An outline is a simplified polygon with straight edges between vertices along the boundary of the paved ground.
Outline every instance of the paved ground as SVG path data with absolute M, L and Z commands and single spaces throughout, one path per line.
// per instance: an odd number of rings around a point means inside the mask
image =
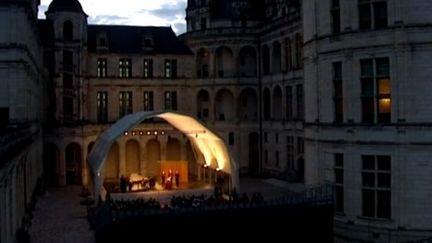
M 33 243 L 90 243 L 94 242 L 93 232 L 89 228 L 86 217 L 86 207 L 80 205 L 80 199 L 79 195 L 80 191 L 80 187 L 65 187 L 61 188 L 56 188 L 48 189 L 46 194 L 39 198 L 35 209 L 33 213 L 34 217 L 32 221 L 32 225 L 30 229 L 31 241 Z
M 94 234 L 90 229 L 86 217 L 86 207 L 80 205 L 80 187 L 64 187 L 62 188 L 52 188 L 48 190 L 45 196 L 40 197 L 33 213 L 34 217 L 30 231 L 32 243 L 94 243 Z M 291 184 L 283 181 L 272 179 L 257 179 L 241 178 L 240 183 L 241 191 L 246 193 L 250 196 L 256 192 L 260 192 L 266 200 L 296 192 L 300 191 L 305 187 L 301 184 Z M 138 194 L 130 194 L 131 199 L 137 196 Z M 205 191 L 210 193 L 213 191 L 206 188 Z

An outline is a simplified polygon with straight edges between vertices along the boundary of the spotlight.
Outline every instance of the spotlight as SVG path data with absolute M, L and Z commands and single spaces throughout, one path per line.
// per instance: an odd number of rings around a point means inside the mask
M 132 133 L 132 136 L 135 136 L 136 134 L 136 132 L 134 130 Z
M 146 131 L 146 135 L 150 136 L 151 135 L 151 131 Z
M 217 172 L 221 171 L 221 168 L 217 167 L 219 168 L 216 168 L 216 171 L 219 171 Z
M 161 132 L 161 135 L 165 135 L 165 131 L 163 129 Z
M 128 136 L 129 133 L 127 131 L 123 133 L 125 134 L 123 135 Z
M 140 131 L 139 134 L 141 136 L 145 133 L 142 131 Z
M 154 132 L 154 135 L 158 136 L 156 135 L 158 135 L 158 131 L 156 129 Z

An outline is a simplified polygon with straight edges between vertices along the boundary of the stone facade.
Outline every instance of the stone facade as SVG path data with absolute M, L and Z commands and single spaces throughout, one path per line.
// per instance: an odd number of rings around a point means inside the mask
M 306 158 L 306 184 L 336 183 L 336 205 L 335 230 L 336 236 L 344 240 L 368 240 L 380 242 L 397 242 L 430 237 L 432 226 L 428 213 L 431 209 L 429 201 L 431 180 L 430 151 L 431 128 L 428 104 L 432 101 L 427 94 L 427 82 L 432 66 L 427 60 L 431 55 L 431 18 L 427 11 L 432 5 L 429 1 L 412 1 L 408 4 L 401 1 L 323 1 L 307 0 L 303 2 L 304 50 L 304 73 L 306 100 L 305 142 Z
M 34 193 L 43 173 L 42 155 L 43 149 L 43 126 L 45 105 L 44 98 L 46 84 L 45 71 L 43 67 L 42 50 L 42 43 L 39 38 L 37 20 L 37 13 L 38 1 L 28 1 L 1 1 L 0 6 L 0 19 L 1 23 L 0 44 L 0 74 L 1 78 L 0 83 L 0 191 L 0 242 L 15 242 L 17 229 L 29 227 L 29 217 L 34 200 Z

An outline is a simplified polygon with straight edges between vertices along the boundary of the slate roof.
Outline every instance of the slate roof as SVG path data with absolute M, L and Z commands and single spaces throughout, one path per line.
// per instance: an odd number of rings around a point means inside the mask
M 98 25 L 97 25 L 88 25 L 88 52 L 96 52 L 98 33 L 104 33 L 108 37 L 108 52 L 113 53 L 127 53 L 131 54 L 136 53 L 159 54 L 178 54 L 189 55 L 193 53 L 175 34 L 171 27 L 157 27 L 149 26 L 145 27 L 135 26 Z M 153 41 L 153 48 L 147 50 L 143 50 L 143 37 L 151 37 Z
M 55 0 L 53 1 L 52 1 L 48 8 L 48 13 L 51 12 L 60 11 L 73 12 L 84 13 L 83 9 L 81 5 L 78 0 Z

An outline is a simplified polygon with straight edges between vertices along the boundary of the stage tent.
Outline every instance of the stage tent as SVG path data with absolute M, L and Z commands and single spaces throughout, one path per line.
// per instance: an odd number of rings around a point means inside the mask
M 127 115 L 120 119 L 112 126 L 101 134 L 96 141 L 88 157 L 88 162 L 93 176 L 94 188 L 94 193 L 95 199 L 98 199 L 103 187 L 105 162 L 109 151 L 113 143 L 126 132 L 147 119 L 156 118 L 161 118 L 185 135 L 189 140 L 194 151 L 202 156 L 204 162 L 207 167 L 222 171 L 229 174 L 231 177 L 232 186 L 239 192 L 239 178 L 237 166 L 226 146 L 223 140 L 195 119 L 189 116 L 175 112 L 156 111 L 150 112 L 140 112 Z

